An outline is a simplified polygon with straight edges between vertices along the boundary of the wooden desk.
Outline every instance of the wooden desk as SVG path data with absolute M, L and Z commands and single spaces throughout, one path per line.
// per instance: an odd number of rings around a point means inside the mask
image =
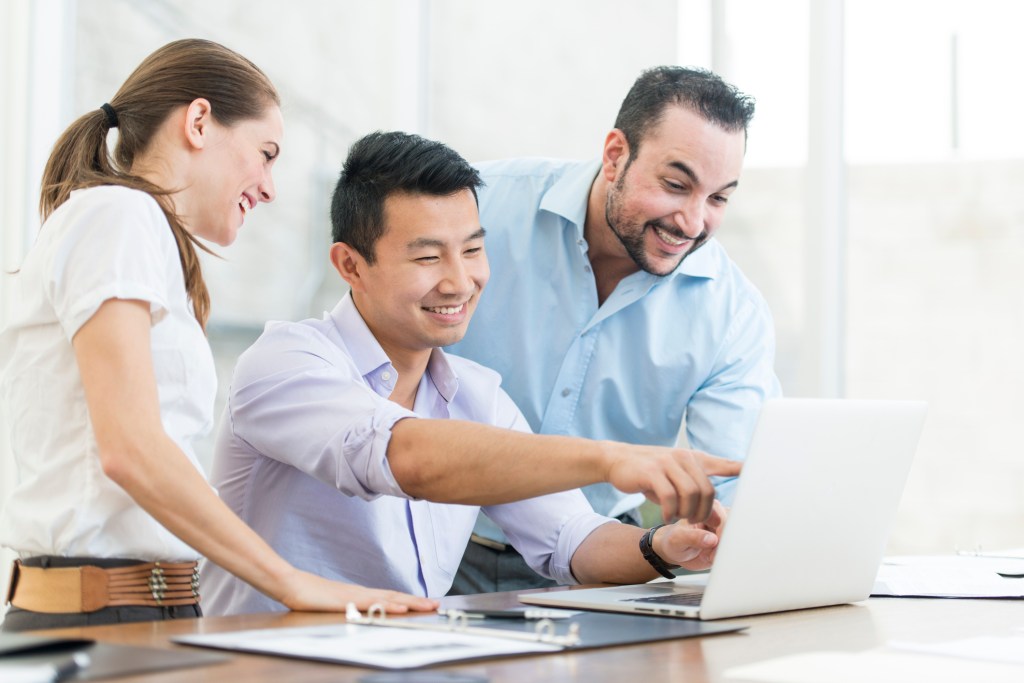
M 736 619 L 750 627 L 744 632 L 650 644 L 441 666 L 443 670 L 485 676 L 495 683 L 521 683 L 528 681 L 632 682 L 657 683 L 670 680 L 703 683 L 724 680 L 723 672 L 730 667 L 789 654 L 819 650 L 858 651 L 876 647 L 892 639 L 925 642 L 943 641 L 978 635 L 1007 635 L 1024 624 L 1024 609 L 1020 601 L 997 600 L 874 599 L 864 603 Z M 230 653 L 231 661 L 220 665 L 171 671 L 149 676 L 117 678 L 118 682 L 170 683 L 174 682 L 357 681 L 373 670 L 280 658 Z M 336 615 L 287 613 L 208 618 L 195 620 L 55 630 L 46 633 L 89 638 L 104 642 L 167 648 L 183 647 L 167 642 L 171 635 L 335 623 L 342 618 Z M 502 608 L 517 604 L 513 592 L 486 595 L 444 598 L 443 608 Z

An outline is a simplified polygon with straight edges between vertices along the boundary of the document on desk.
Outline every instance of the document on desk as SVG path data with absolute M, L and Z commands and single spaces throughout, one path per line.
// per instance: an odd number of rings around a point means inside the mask
M 534 641 L 515 640 L 439 630 L 413 630 L 382 626 L 369 626 L 353 624 L 339 624 L 322 626 L 257 630 L 184 636 L 173 638 L 175 642 L 204 647 L 358 665 L 386 669 L 403 669 L 427 666 L 440 663 L 530 653 L 554 652 L 564 649 L 558 645 Z
M 724 674 L 726 680 L 736 683 L 821 683 L 825 681 L 832 683 L 906 683 L 910 681 L 926 681 L 930 683 L 964 683 L 970 681 L 984 681 L 988 683 L 1020 683 L 1024 674 L 1024 667 L 1008 664 L 983 661 L 969 661 L 941 656 L 899 652 L 883 649 L 875 649 L 863 652 L 841 652 L 829 651 L 811 652 L 781 657 L 727 669 Z
M 951 555 L 947 556 L 898 556 L 883 558 L 871 596 L 886 597 L 996 598 L 1024 598 L 1024 558 L 966 555 Z
M 952 641 L 933 643 L 920 643 L 900 641 L 889 641 L 888 646 L 894 649 L 962 658 L 1024 665 L 1024 634 L 1003 636 L 982 636 Z M 1024 681 L 1024 668 L 1020 676 Z

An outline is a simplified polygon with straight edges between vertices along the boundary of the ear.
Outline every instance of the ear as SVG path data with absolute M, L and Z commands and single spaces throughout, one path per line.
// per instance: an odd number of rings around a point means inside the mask
M 185 135 L 189 145 L 195 149 L 203 149 L 209 140 L 212 120 L 212 106 L 206 98 L 198 98 L 190 103 L 186 109 L 185 116 Z
M 614 183 L 624 168 L 629 157 L 629 145 L 624 133 L 618 129 L 613 129 L 608 134 L 604 143 L 601 172 L 609 183 Z
M 335 242 L 330 249 L 330 258 L 331 262 L 344 281 L 355 291 L 360 292 L 364 289 L 364 283 L 362 277 L 363 272 L 368 266 L 364 258 L 351 246 L 342 242 Z

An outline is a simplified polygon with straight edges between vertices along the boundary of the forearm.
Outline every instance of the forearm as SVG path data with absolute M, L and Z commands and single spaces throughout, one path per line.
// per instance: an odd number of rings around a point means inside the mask
M 437 502 L 480 505 L 494 505 L 575 488 L 606 480 L 610 453 L 617 445 L 604 442 L 560 436 L 528 434 L 470 422 L 450 420 L 405 419 L 395 424 L 387 450 L 388 461 L 392 472 L 403 491 L 412 496 Z
M 162 432 L 145 441 L 151 445 L 145 448 L 122 444 L 114 447 L 118 453 L 107 452 L 103 458 L 106 471 L 132 498 L 156 520 L 199 553 L 279 602 L 285 593 L 285 586 L 295 570 L 221 501 L 208 483 L 176 445 Z
M 631 584 L 645 582 L 660 576 L 643 557 L 639 548 L 640 539 L 646 530 L 630 525 L 610 522 L 597 528 L 586 538 L 573 555 L 571 565 L 574 577 L 582 584 L 603 583 Z
M 660 575 L 644 558 L 639 546 L 640 540 L 647 530 L 627 525 L 606 524 L 598 528 L 584 539 L 573 556 L 571 566 L 574 576 L 582 583 L 635 583 L 648 581 Z M 691 571 L 702 571 L 710 568 L 727 516 L 727 510 L 715 501 L 711 515 L 704 522 L 691 524 L 684 520 L 657 528 L 651 540 L 651 549 L 668 566 L 682 567 Z

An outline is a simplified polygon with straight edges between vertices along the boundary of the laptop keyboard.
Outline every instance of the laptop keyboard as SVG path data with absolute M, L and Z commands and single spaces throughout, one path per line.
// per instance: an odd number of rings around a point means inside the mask
M 635 598 L 626 600 L 630 602 L 651 603 L 680 605 L 693 606 L 699 606 L 703 596 L 703 592 L 697 591 L 698 592 L 678 593 L 641 598 Z

